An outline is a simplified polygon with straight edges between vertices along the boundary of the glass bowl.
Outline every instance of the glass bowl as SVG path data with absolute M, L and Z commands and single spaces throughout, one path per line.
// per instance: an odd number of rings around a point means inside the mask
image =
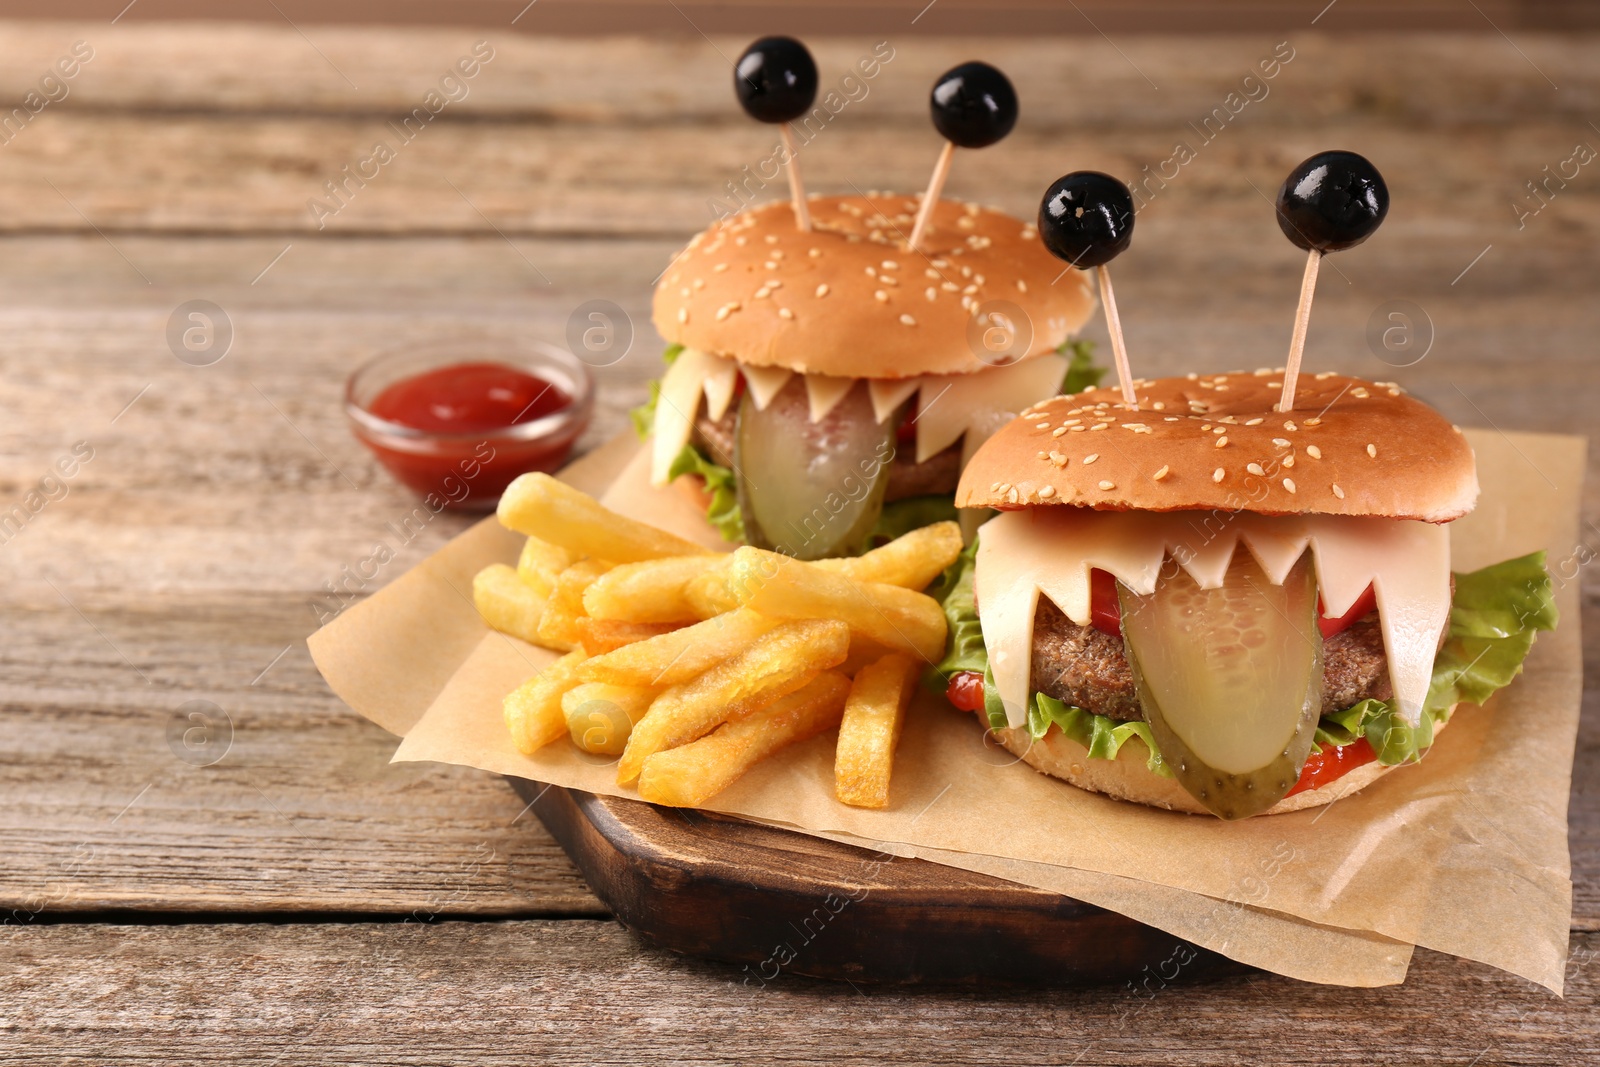
M 465 335 L 457 339 L 409 346 L 379 355 L 353 372 L 345 389 L 345 410 L 353 433 L 397 480 L 418 494 L 434 510 L 488 511 L 494 508 L 507 485 L 519 475 L 532 471 L 553 472 L 563 466 L 592 418 L 595 386 L 591 369 L 561 346 L 506 336 Z M 503 427 L 469 432 L 443 432 L 415 428 L 374 414 L 370 406 L 388 387 L 404 379 L 445 367 L 471 363 L 500 363 L 547 381 L 565 393 L 571 401 L 558 411 Z

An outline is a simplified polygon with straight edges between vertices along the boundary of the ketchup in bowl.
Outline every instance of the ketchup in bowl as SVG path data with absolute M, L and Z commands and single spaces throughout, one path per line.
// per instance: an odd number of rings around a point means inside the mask
M 491 510 L 510 481 L 528 471 L 554 471 L 564 464 L 589 421 L 593 404 L 593 382 L 587 366 L 557 346 L 506 340 L 488 344 L 480 341 L 406 350 L 381 356 L 356 371 L 346 387 L 346 410 L 354 433 L 396 479 L 423 497 L 431 509 Z

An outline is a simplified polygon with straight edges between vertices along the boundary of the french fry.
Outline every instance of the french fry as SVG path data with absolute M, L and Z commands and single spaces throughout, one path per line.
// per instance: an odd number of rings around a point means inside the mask
M 707 554 L 706 549 L 668 533 L 608 510 L 593 498 L 543 473 L 534 472 L 519 476 L 503 493 L 497 511 L 500 522 L 508 528 L 582 555 L 590 555 L 622 564 L 670 556 Z
M 687 582 L 683 595 L 698 619 L 708 619 L 736 609 L 739 605 L 728 586 L 727 570 L 732 557 L 723 556 L 719 565 Z
M 842 718 L 835 759 L 836 798 L 847 805 L 869 808 L 887 807 L 892 763 L 918 670 L 917 662 L 903 653 L 892 653 L 863 668 L 853 680 Z
M 580 616 L 571 621 L 577 636 L 577 642 L 589 656 L 594 657 L 679 629 L 676 623 L 634 623 Z
M 750 716 L 724 726 L 690 744 L 653 754 L 645 760 L 637 786 L 642 799 L 653 803 L 684 807 L 699 806 L 733 783 L 759 761 L 788 746 L 818 735 L 839 722 L 851 684 L 843 675 L 825 669 L 804 687 Z
M 876 582 L 921 591 L 953 563 L 964 547 L 958 522 L 947 521 L 912 530 L 891 542 L 857 557 L 819 560 L 812 563 L 814 567 L 860 582 Z
M 506 564 L 493 564 L 478 572 L 473 581 L 473 601 L 480 615 L 491 628 L 518 637 L 531 643 L 542 643 L 539 634 L 540 623 L 546 609 L 546 599 L 520 581 L 516 570 Z
M 652 754 L 695 740 L 724 722 L 746 717 L 809 683 L 818 671 L 836 666 L 846 658 L 850 634 L 847 625 L 833 620 L 804 620 L 778 626 L 735 655 L 688 682 L 664 691 L 652 704 L 645 717 L 636 724 L 618 767 L 618 784 L 627 786 L 637 778 L 644 760 Z
M 576 668 L 585 658 L 583 652 L 571 652 L 548 665 L 536 675 L 504 698 L 503 711 L 507 727 L 518 750 L 529 755 L 567 733 L 568 728 L 561 704 L 563 694 L 578 683 Z
M 530 537 L 521 552 L 517 566 L 517 572 L 522 581 L 547 599 L 553 591 L 560 572 L 577 561 L 577 556 L 567 549 Z
M 747 546 L 737 549 L 729 566 L 729 588 L 740 603 L 763 614 L 784 619 L 827 618 L 845 621 L 853 632 L 876 641 L 890 648 L 907 651 L 928 662 L 937 661 L 944 653 L 947 624 L 942 608 L 934 599 L 916 591 L 878 583 L 860 583 L 773 552 Z
M 674 686 L 687 682 L 742 651 L 755 640 L 779 625 L 779 621 L 745 609 L 738 610 L 626 646 L 586 661 L 579 674 L 586 680 L 638 686 Z
M 590 617 L 637 623 L 689 622 L 701 617 L 685 595 L 689 582 L 722 565 L 724 561 L 717 555 L 672 557 L 619 565 L 586 588 L 583 594 L 583 606 Z
M 577 620 L 584 615 L 583 592 L 590 584 L 610 569 L 611 564 L 597 559 L 585 559 L 570 566 L 561 572 L 539 623 L 538 635 L 540 643 L 552 648 L 571 650 L 580 647 L 581 635 Z
M 646 712 L 650 704 L 659 693 L 659 689 L 592 683 L 579 683 L 561 696 L 561 708 L 568 731 L 574 743 L 586 752 L 599 755 L 621 755 L 633 726 Z

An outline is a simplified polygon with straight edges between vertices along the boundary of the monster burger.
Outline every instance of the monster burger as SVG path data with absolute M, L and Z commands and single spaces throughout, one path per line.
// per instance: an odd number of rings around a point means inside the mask
M 1003 512 L 980 528 L 977 547 L 948 577 L 944 601 L 953 626 L 950 654 L 942 666 L 954 704 L 984 714 L 1000 741 L 1035 768 L 1085 788 L 1142 804 L 1233 819 L 1325 804 L 1422 755 L 1459 701 L 1479 703 L 1519 672 L 1536 630 L 1554 627 L 1555 613 L 1541 553 L 1451 578 L 1448 522 L 1472 510 L 1478 489 L 1472 452 L 1460 430 L 1394 385 L 1323 373 L 1301 384 L 1297 412 L 1277 413 L 1282 371 L 1262 371 L 1138 381 L 1139 408 L 1130 411 L 1112 390 L 1096 389 L 1038 404 L 991 438 L 967 467 L 957 504 Z
M 725 538 L 809 559 L 858 553 L 872 541 L 954 515 L 952 496 L 965 461 L 994 430 L 1037 399 L 1095 382 L 1085 348 L 1072 351 L 1065 342 L 1091 315 L 1095 300 L 1082 272 L 1063 273 L 1031 224 L 975 204 L 940 200 L 916 252 L 903 240 L 920 205 L 915 197 L 884 195 L 811 197 L 811 231 L 798 230 L 791 204 L 776 202 L 751 209 L 699 233 L 669 267 L 654 293 L 653 322 L 669 343 L 666 373 L 635 421 L 650 440 L 652 481 L 676 484 L 696 497 Z

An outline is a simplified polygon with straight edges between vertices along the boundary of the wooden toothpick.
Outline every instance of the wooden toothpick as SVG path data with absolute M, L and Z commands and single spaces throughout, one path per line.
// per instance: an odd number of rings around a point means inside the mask
M 1107 266 L 1101 265 L 1095 268 L 1110 336 L 1119 383 L 1124 402 L 1130 408 L 1137 408 L 1137 399 L 1132 386 L 1131 369 L 1127 354 L 1122 330 Z
M 793 208 L 798 229 L 804 232 L 812 231 L 812 224 L 804 186 L 799 167 L 798 150 L 790 125 L 784 122 L 780 127 L 781 137 L 788 156 L 787 171 L 791 192 Z
M 946 141 L 937 160 L 933 173 L 917 215 L 909 241 L 910 250 L 916 251 L 921 239 L 929 225 L 934 208 L 940 198 L 951 164 L 956 146 L 953 142 Z
M 1322 253 L 1314 249 L 1309 252 L 1301 288 L 1288 359 L 1285 369 L 1281 398 L 1277 408 L 1281 414 L 1292 411 L 1305 340 L 1307 335 L 1310 311 Z

